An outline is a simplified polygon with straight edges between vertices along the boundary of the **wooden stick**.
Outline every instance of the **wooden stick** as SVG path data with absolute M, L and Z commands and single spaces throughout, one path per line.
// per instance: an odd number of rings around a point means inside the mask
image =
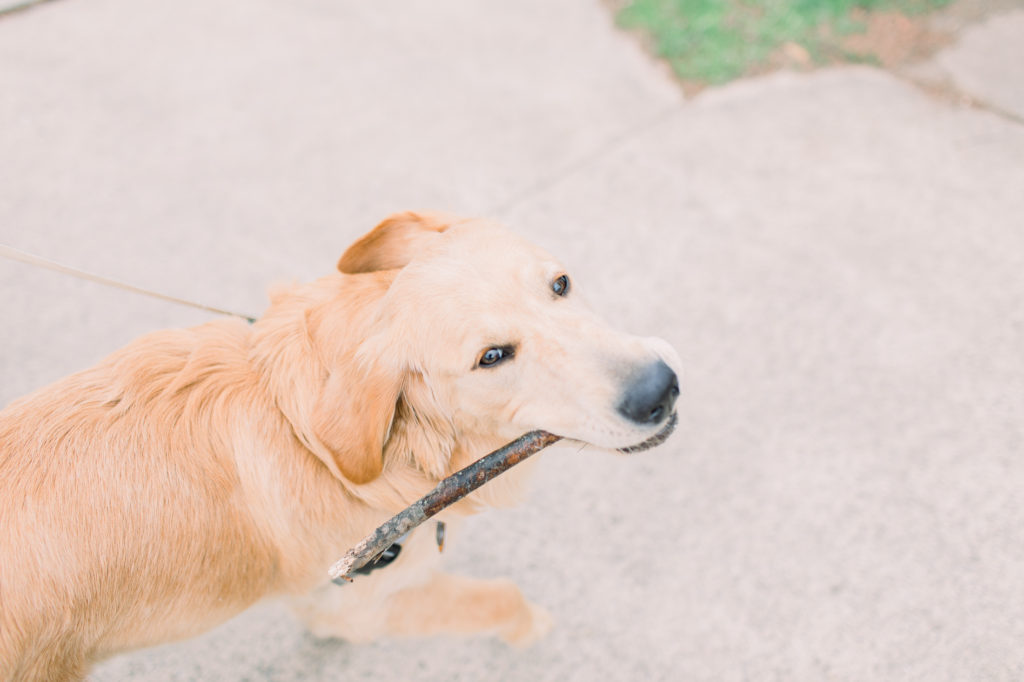
M 399 538 L 442 510 L 458 501 L 490 480 L 542 449 L 558 441 L 560 437 L 544 431 L 532 431 L 491 453 L 444 479 L 428 494 L 377 528 L 373 533 L 362 540 L 329 569 L 330 576 L 335 580 L 342 579 L 351 581 L 350 573 L 373 561 L 387 548 Z

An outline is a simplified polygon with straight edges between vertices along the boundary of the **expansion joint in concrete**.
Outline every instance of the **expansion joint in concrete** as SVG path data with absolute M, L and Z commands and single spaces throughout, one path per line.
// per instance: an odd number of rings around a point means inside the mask
M 556 186 L 562 182 L 592 166 L 610 153 L 638 136 L 658 127 L 680 111 L 681 103 L 673 105 L 636 124 L 605 138 L 593 150 L 582 155 L 534 182 L 527 185 L 487 211 L 487 215 L 502 218 L 515 208 L 530 199 Z
M 951 81 L 935 81 L 897 70 L 888 71 L 898 79 L 919 90 L 946 103 L 985 112 L 1017 125 L 1024 125 L 1024 117 L 1012 111 L 1000 107 L 971 94 L 958 87 Z

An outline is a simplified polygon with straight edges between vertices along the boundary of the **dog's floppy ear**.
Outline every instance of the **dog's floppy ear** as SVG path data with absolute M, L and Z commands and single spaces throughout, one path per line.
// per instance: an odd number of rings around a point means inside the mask
M 367 364 L 354 361 L 333 370 L 324 384 L 313 410 L 310 426 L 316 438 L 326 451 L 316 452 L 334 474 L 357 484 L 364 484 L 379 476 L 383 468 L 383 449 L 389 434 L 402 384 L 401 372 L 387 369 L 382 363 Z
M 420 470 L 438 480 L 446 475 L 455 447 L 456 435 L 455 426 L 447 415 L 450 411 L 441 406 L 438 395 L 434 392 L 422 374 L 412 372 L 406 377 L 387 447 L 390 454 L 409 456 Z
M 403 268 L 410 260 L 436 240 L 438 235 L 460 219 L 452 215 L 428 212 L 405 212 L 392 215 L 350 247 L 342 256 L 338 263 L 338 270 L 346 274 L 354 274 Z

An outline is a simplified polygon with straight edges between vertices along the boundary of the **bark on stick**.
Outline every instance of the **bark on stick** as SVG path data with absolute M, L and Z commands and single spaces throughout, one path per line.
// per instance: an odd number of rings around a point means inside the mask
M 441 481 L 434 490 L 387 521 L 346 553 L 344 557 L 328 570 L 332 579 L 346 578 L 350 580 L 349 574 L 372 561 L 399 538 L 439 512 L 458 501 L 490 480 L 542 449 L 558 441 L 560 437 L 544 431 L 532 431 L 480 459 Z

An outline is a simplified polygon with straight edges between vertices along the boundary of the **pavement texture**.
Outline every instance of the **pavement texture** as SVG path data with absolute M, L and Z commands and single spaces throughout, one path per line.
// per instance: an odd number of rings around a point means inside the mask
M 624 330 L 668 338 L 685 359 L 680 430 L 665 447 L 631 458 L 564 446 L 543 453 L 528 504 L 475 517 L 448 545 L 451 569 L 482 576 L 511 576 L 558 620 L 552 635 L 524 652 L 487 640 L 390 640 L 362 646 L 310 637 L 276 602 L 261 604 L 203 637 L 113 658 L 94 669 L 91 680 L 530 680 L 1018 680 L 1024 677 L 1024 75 L 1024 9 L 1009 8 L 969 27 L 923 69 L 959 97 L 937 96 L 902 77 L 864 66 L 774 75 L 706 92 L 691 102 L 595 0 L 548 2 L 265 0 L 91 1 L 51 2 L 0 18 L 0 243 L 160 291 L 258 315 L 270 282 L 314 278 L 330 270 L 345 247 L 392 210 L 433 208 L 498 217 L 569 262 L 579 292 Z M 0 259 L 0 404 L 89 364 L 145 331 L 202 322 L 212 315 Z

